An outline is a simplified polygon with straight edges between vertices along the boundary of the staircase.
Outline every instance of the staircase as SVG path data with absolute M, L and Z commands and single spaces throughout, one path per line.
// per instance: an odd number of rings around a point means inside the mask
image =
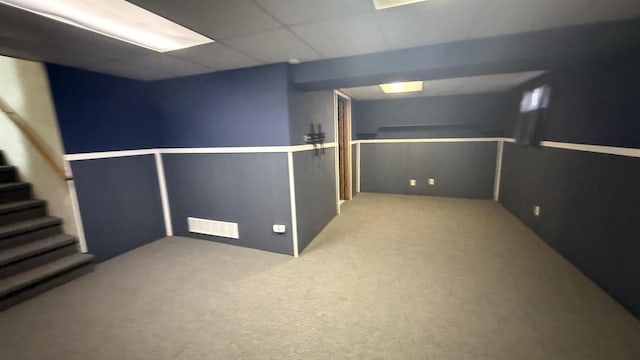
M 15 167 L 7 165 L 2 152 L 0 152 L 0 311 L 74 279 L 93 270 L 93 255 L 78 253 L 77 240 L 73 237 L 62 233 L 61 220 L 47 215 L 46 204 L 43 200 L 33 199 L 30 184 L 18 181 Z

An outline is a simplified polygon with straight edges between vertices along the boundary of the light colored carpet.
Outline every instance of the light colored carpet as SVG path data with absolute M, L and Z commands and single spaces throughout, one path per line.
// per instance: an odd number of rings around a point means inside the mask
M 0 314 L 0 358 L 4 360 L 141 359 L 504 359 L 617 359 L 640 359 L 640 323 L 497 204 L 487 201 L 463 200 L 360 193 L 356 199 L 343 205 L 343 214 L 336 218 L 298 259 L 286 256 L 203 241 L 181 238 L 162 239 L 100 265 L 95 272 Z

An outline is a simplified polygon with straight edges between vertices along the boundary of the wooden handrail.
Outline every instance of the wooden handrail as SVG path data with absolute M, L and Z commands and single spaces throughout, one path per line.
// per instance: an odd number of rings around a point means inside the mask
M 16 112 L 13 109 L 1 96 L 0 99 L 0 110 L 7 115 L 7 116 L 33 145 L 37 150 L 45 159 L 62 180 L 66 181 L 73 180 L 72 176 L 68 175 L 64 167 L 56 158 L 52 151 L 50 150 L 42 139 L 20 115 Z

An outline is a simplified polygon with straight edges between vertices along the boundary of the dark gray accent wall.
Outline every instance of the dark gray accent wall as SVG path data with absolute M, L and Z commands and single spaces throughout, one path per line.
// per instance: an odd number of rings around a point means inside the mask
M 317 156 L 313 150 L 297 152 L 293 153 L 293 160 L 295 179 L 295 186 L 299 251 L 301 252 L 331 220 L 337 214 L 336 203 L 335 160 L 335 148 L 327 148 L 324 154 Z
M 640 159 L 620 156 L 559 149 L 523 147 L 507 143 L 504 147 L 500 203 L 536 232 L 550 245 L 562 254 L 633 313 L 640 318 L 640 288 L 636 284 L 640 278 L 640 223 L 637 218 L 640 193 L 637 189 L 640 182 Z M 541 206 L 541 214 L 538 218 L 533 215 L 534 205 Z
M 163 160 L 174 235 L 210 240 L 286 254 L 293 254 L 287 155 L 283 153 L 251 153 L 247 154 L 163 154 Z M 240 238 L 236 240 L 187 232 L 187 217 L 193 217 L 238 223 Z M 275 224 L 285 224 L 288 231 L 284 234 L 273 233 L 271 226 Z
M 145 155 L 104 159 L 73 161 L 71 162 L 83 225 L 89 252 L 96 256 L 97 261 L 103 261 L 165 236 L 163 214 L 154 155 Z
M 510 114 L 511 97 L 506 94 L 478 94 L 470 95 L 423 97 L 385 100 L 359 101 L 353 101 L 353 135 L 355 139 L 384 138 L 421 138 L 456 137 L 484 137 L 503 136 L 505 123 Z
M 484 199 L 490 199 L 493 195 L 497 147 L 497 142 L 460 142 L 456 143 L 361 143 L 361 192 L 395 193 Z M 409 185 L 409 179 L 416 179 L 417 184 L 414 188 Z M 426 183 L 429 178 L 435 178 L 435 185 L 431 186 Z

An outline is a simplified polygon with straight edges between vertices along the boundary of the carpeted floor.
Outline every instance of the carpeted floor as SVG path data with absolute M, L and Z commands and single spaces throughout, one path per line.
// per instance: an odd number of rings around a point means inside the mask
M 185 238 L 166 238 L 99 265 L 95 272 L 0 314 L 0 360 L 41 359 L 45 360 L 216 359 L 560 359 L 640 359 L 640 323 L 495 202 L 360 193 L 356 199 L 343 205 L 343 211 L 298 258 Z

